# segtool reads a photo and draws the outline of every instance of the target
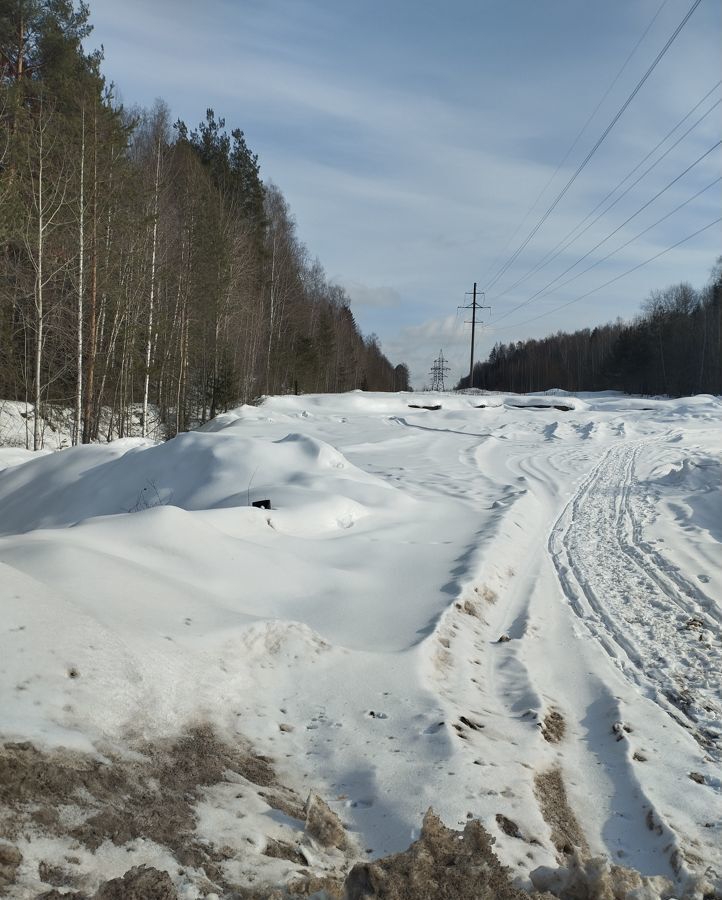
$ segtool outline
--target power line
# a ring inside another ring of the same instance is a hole
[[[556,287],[556,291],[566,286],[574,281],[614,255],[634,242],[657,226],[717,184],[722,180],[722,175],[718,177],[672,210],[609,253],[596,261],[581,272]],[[545,296],[549,294],[543,294],[540,296]]]
[[[708,156],[722,144],[722,140],[711,147],[671,181],[662,189],[624,221],[570,266],[527,299],[499,317],[496,321],[501,321],[527,305],[544,293],[556,282],[563,277],[625,226],[667,191],[700,162]],[[560,288],[581,276],[585,272],[582,272],[557,287]],[[662,222],[672,214],[668,214],[658,221]]]
[[[689,235],[644,261],[597,287],[581,295],[554,308],[529,319],[506,326],[502,330],[507,330],[511,328],[518,328],[543,318],[582,300],[623,278],[663,256],[674,249],[691,240],[695,237],[722,222],[722,216],[718,218]]]
[[[722,82],[718,82],[675,126],[610,192],[576,225],[534,266],[515,282],[497,295],[497,299],[505,296],[533,275],[540,271],[573,244],[620,201],[675,148],[708,116],[721,104],[722,100],[718,100],[699,118],[633,182],[601,212],[592,221],[588,222],[590,218],[670,137],[709,96]]]
[[[473,387],[474,352],[475,342],[476,314],[477,309],[481,310],[486,309],[491,310],[491,306],[484,306],[476,301],[478,293],[484,298],[483,292],[477,292],[477,282],[473,283],[473,291],[466,294],[472,294],[472,303],[467,306],[459,307],[462,309],[472,309],[472,319],[470,324],[472,325],[471,334],[470,368],[469,373],[469,388]]]
[[[523,251],[539,230],[599,148],[666,53],[689,19],[701,2],[701,0],[694,0],[693,4],[648,68],[581,163],[529,234],[484,290],[488,291],[508,269]]]
[[[522,220],[507,241],[504,247],[497,255],[484,274],[485,278],[488,271],[494,268],[498,260],[506,251],[513,240],[524,225],[574,149],[589,125],[612,90],[668,1],[662,0],[661,4],[630,52],[619,70],[590,115],[587,119],[563,157]]]

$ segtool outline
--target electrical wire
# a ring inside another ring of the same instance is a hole
[[[524,301],[500,316],[496,321],[501,321],[527,305],[544,293],[556,282],[567,274],[612,237],[668,190],[704,159],[722,145],[722,139],[706,151],[649,200],[640,207],[624,221],[570,266]],[[582,272],[557,287],[561,287],[571,282],[584,273]]]
[[[609,253],[597,260],[581,272],[556,287],[555,290],[561,289],[574,281],[594,268],[607,260],[666,220],[720,182],[722,179],[722,175],[718,177],[672,210]],[[547,296],[552,291],[549,291],[538,296]]]
[[[483,290],[488,291],[505,273],[526,247],[551,214],[595,154],[673,43],[702,0],[694,0],[691,7],[653,61],[620,108],[615,114],[598,139],[553,201],[525,239],[500,270]]]
[[[722,100],[718,100],[699,118],[633,182],[600,213],[592,221],[587,222],[601,206],[621,188],[624,184],[669,138],[709,96],[714,91],[722,84],[721,79],[675,126],[610,192],[576,225],[533,267],[503,291],[495,296],[496,301],[509,293],[533,275],[540,271],[571,246],[598,221],[605,215],[665,158],[703,121],[721,104]]]
[[[488,272],[494,268],[498,260],[506,251],[518,233],[523,227],[541,199],[571,154],[587,128],[614,87],[669,0],[662,0],[661,4],[630,52],[619,70],[590,115],[587,119],[563,157],[535,200],[502,249],[487,268],[480,280],[483,282]]]
[[[601,285],[581,295],[554,308],[529,319],[506,326],[499,330],[506,330],[521,327],[559,311],[592,295],[656,260],[711,228],[722,222],[722,216],[718,218],[670,246]]]

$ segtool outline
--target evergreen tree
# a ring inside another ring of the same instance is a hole
[[[212,109],[192,132],[180,120],[171,130],[166,105],[130,112],[117,105],[103,78],[101,54],[86,52],[83,45],[91,30],[88,6],[68,0],[0,0],[0,396],[27,402],[35,446],[43,444],[42,423],[56,408],[73,409],[73,438],[76,442],[151,430],[150,412],[156,409],[167,434],[177,433],[236,403],[252,400],[264,391],[349,390],[365,384],[387,391],[404,378],[386,359],[375,339],[363,340],[342,289],[329,283],[318,261],[310,261],[281,190],[262,182],[259,162],[239,128],[228,129]]]
[[[722,287],[722,260],[720,256],[706,288],[699,292],[686,282],[653,293],[642,304],[642,312],[630,323],[618,322],[570,333],[561,332],[540,340],[494,345],[486,361],[474,365],[474,386],[493,390],[536,391],[560,388],[572,391],[614,389],[632,393],[684,396],[697,392],[722,393],[720,303]],[[458,388],[469,387],[468,376],[459,382]]]

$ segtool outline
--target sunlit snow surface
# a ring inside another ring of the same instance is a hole
[[[204,428],[160,445],[135,438],[44,455],[0,449],[0,725],[3,737],[82,749],[177,733],[191,722],[210,721],[225,735],[243,734],[273,758],[288,782],[319,788],[374,856],[407,847],[430,805],[454,828],[478,815],[495,835],[500,858],[522,876],[555,857],[533,790],[533,774],[558,764],[592,850],[648,874],[720,873],[722,716],[720,659],[722,500],[720,465],[722,404],[718,398],[651,400],[614,395],[354,394],[279,397],[220,416]],[[541,722],[552,709],[564,716],[567,735],[557,744],[543,740]],[[512,819],[528,840],[507,836],[495,825],[497,813]],[[271,499],[272,510],[250,508],[249,501]],[[409,408],[441,403],[440,411]]]

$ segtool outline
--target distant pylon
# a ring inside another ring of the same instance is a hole
[[[445,391],[445,376],[450,370],[446,364],[447,360],[444,358],[442,349],[440,355],[434,362],[430,372],[432,378],[430,391]]]

